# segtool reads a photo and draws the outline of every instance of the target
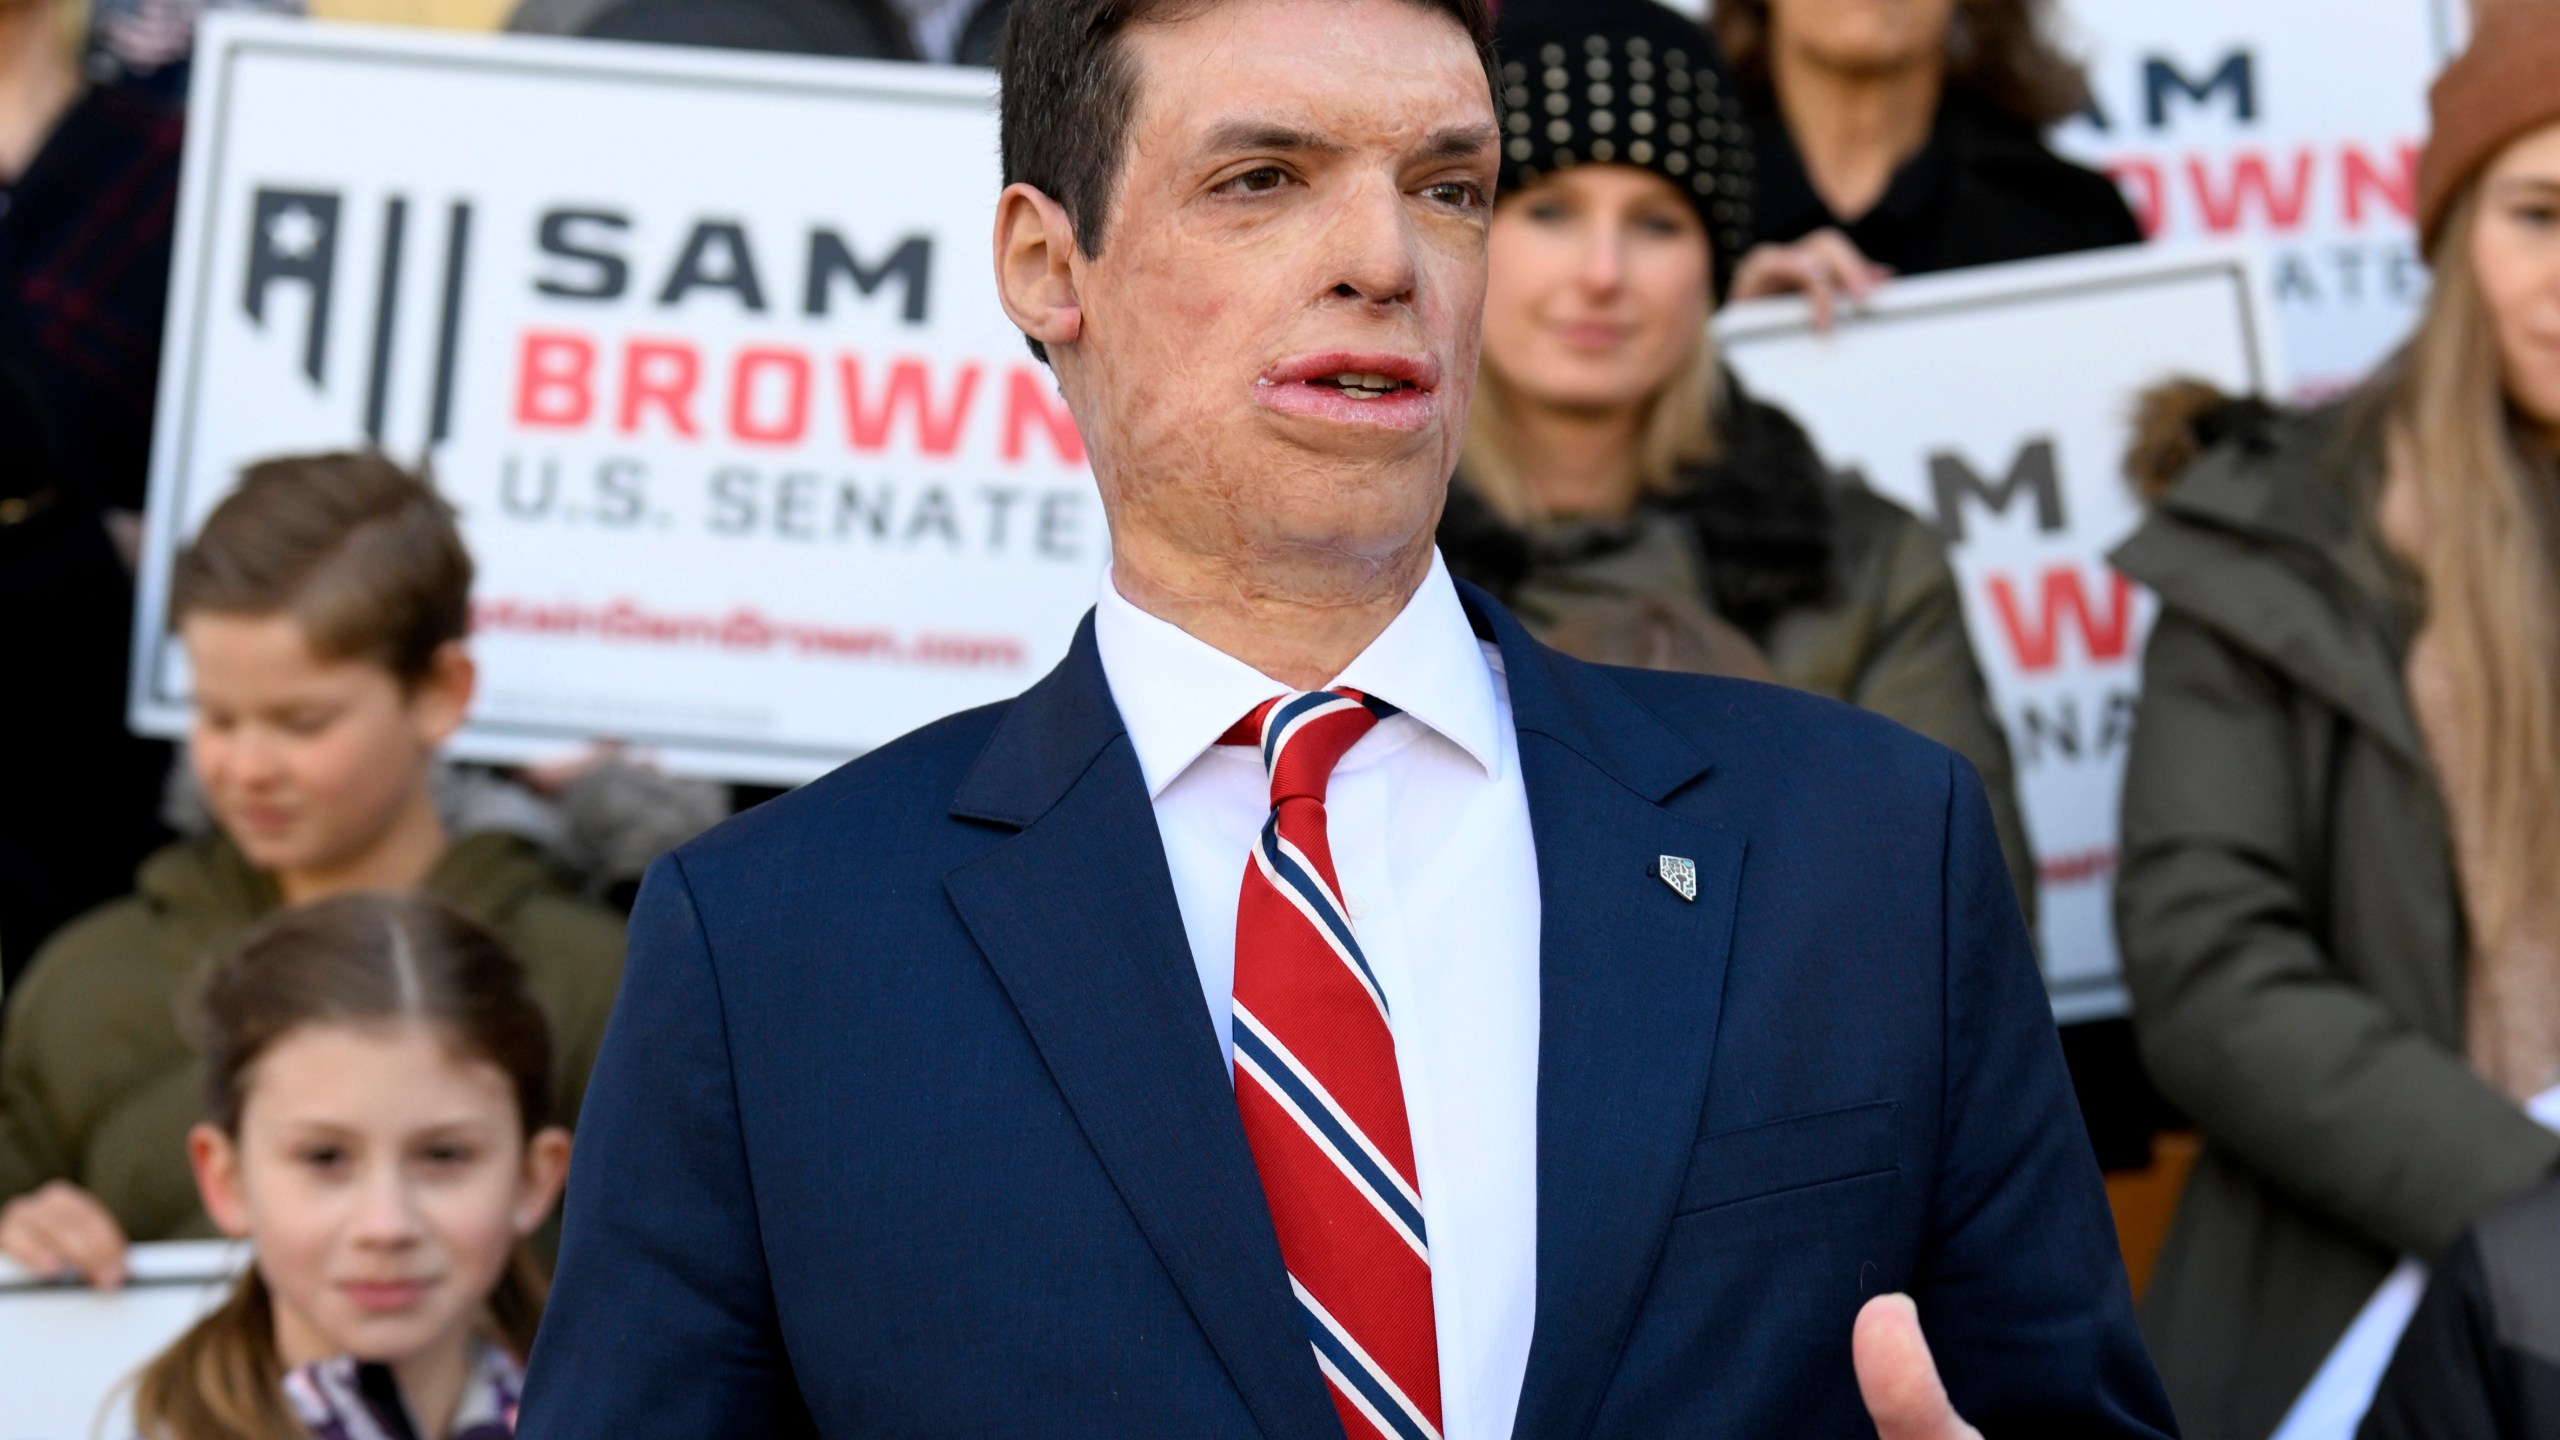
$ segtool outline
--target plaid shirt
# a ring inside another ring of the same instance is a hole
[[[87,488],[86,503],[138,510],[142,505],[169,271],[182,130],[179,104],[123,85],[89,88],[65,115],[23,175],[0,185],[0,383],[16,386],[45,423],[52,453],[49,478],[28,475],[23,457],[0,456],[0,485],[0,496],[72,481]]]

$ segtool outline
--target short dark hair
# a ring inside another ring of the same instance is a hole
[[[1073,228],[1078,249],[1089,258],[1101,254],[1137,97],[1135,73],[1121,38],[1134,25],[1174,23],[1214,7],[1216,0],[1016,0],[1007,16],[999,60],[1001,79],[1000,141],[1003,182],[1031,184],[1059,203]],[[1490,95],[1495,89],[1491,10],[1486,0],[1401,0],[1452,17],[1474,41]],[[1032,339],[1031,351],[1045,361],[1045,348]]]
[[[381,666],[410,687],[429,676],[440,648],[467,635],[473,565],[450,508],[426,478],[373,451],[280,457],[249,465],[232,493],[218,504],[172,567],[170,612],[173,628],[195,613],[259,617],[283,614],[299,620],[315,653],[331,661],[363,661]]]

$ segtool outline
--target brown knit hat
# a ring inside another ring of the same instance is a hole
[[[2416,210],[2423,254],[2432,261],[2451,204],[2487,164],[2514,139],[2560,118],[2560,0],[2480,0],[2472,38],[2466,51],[2443,70],[2431,89],[2432,130],[2418,168]]]

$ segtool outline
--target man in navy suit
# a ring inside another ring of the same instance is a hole
[[[1481,0],[1019,0],[1009,25],[995,268],[1006,309],[1051,365],[1085,435],[1114,541],[1109,582],[1064,662],[1019,699],[936,723],[688,845],[652,870],[635,915],[622,996],[583,1113],[559,1275],[522,1418],[528,1438],[775,1434],[1272,1437],[1975,1435],[2168,1435],[2173,1424],[2136,1332],[2104,1202],[1978,782],[1949,752],[1853,709],[1749,683],[1596,668],[1543,649],[1486,596],[1451,583],[1431,544],[1475,375],[1497,131]]]

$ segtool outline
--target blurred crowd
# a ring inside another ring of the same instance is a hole
[[[289,1211],[242,1119],[246,1095],[459,1093],[482,1081],[484,1210],[451,1219],[461,1315],[496,1315],[399,1378],[438,1434],[497,1434],[540,1303],[546,1216],[620,971],[623,912],[648,861],[763,793],[667,776],[610,744],[540,767],[467,766],[441,754],[471,704],[470,556],[430,476],[376,453],[282,456],[250,467],[176,560],[168,618],[192,673],[193,727],[174,748],[126,728],[134,591],[193,24],[212,0],[0,0],[0,1011],[0,1255],[115,1285],[132,1241],[255,1235],[261,1259],[237,1296],[144,1377],[147,1433],[225,1434],[202,1417],[251,1414],[354,1435],[370,1400],[360,1375],[290,1358],[267,1333],[298,1287]],[[2443,1436],[2560,1434],[2560,1137],[2531,1110],[2560,1086],[2560,41],[2560,3],[2487,0],[2472,48],[2438,84],[2416,205],[2435,290],[2408,343],[2349,396],[2310,412],[2185,384],[2147,396],[2128,467],[2151,509],[2116,564],[2159,597],[2125,791],[2116,921],[2134,1013],[2062,1032],[2097,1158],[2140,1168],[2162,1128],[2193,1128],[2202,1149],[2143,1304],[2147,1334],[2189,1434],[2257,1440],[2274,1432],[2377,1286],[2404,1256],[2442,1262],[2363,1433]],[[1556,647],[1597,662],[1755,677],[1869,708],[1950,746],[1986,781],[2022,907],[2036,899],[2012,756],[1971,645],[1945,543],[1928,523],[1824,464],[1822,441],[1722,364],[1706,322],[1728,300],[1803,293],[1825,319],[1893,278],[2142,242],[2118,187],[2045,143],[2089,98],[2045,0],[1715,0],[1705,25],[1640,0],[1500,6],[1505,141],[1477,399],[1438,538],[1451,572],[1490,590]],[[942,64],[991,64],[1009,0],[521,0],[517,31]],[[404,1144],[391,1097],[362,1146]]]

